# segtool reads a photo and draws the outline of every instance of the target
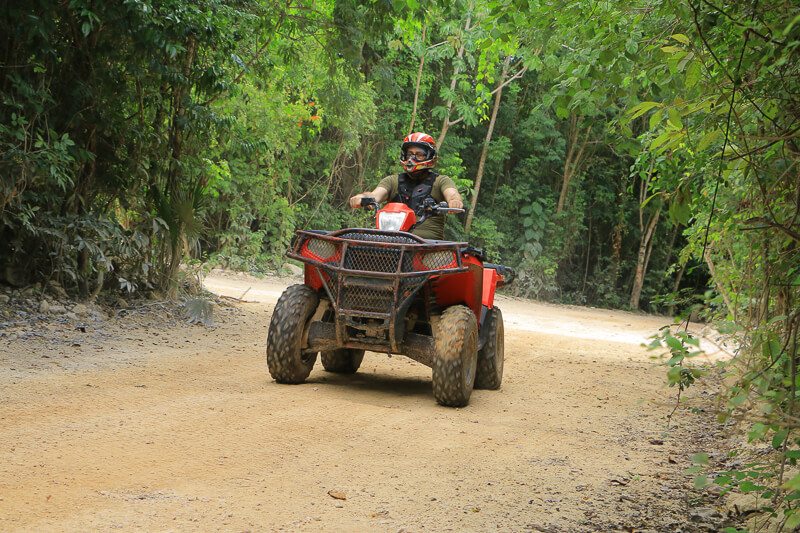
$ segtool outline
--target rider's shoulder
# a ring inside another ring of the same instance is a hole
[[[381,184],[394,183],[394,184],[398,183],[399,179],[399,175],[397,174],[391,174],[386,176],[380,181],[379,185]]]
[[[437,185],[441,185],[446,183],[450,184],[454,184],[454,182],[452,178],[446,175],[442,174],[438,174],[435,179],[434,184]]]

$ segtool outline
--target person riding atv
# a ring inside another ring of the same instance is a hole
[[[468,405],[473,388],[496,390],[502,385],[504,333],[502,314],[494,301],[495,291],[515,278],[512,268],[488,262],[481,251],[464,242],[444,241],[444,215],[463,212],[462,201],[451,179],[430,171],[437,159],[433,137],[415,132],[405,138],[401,155],[405,173],[383,179],[374,191],[350,198],[351,207],[371,207],[375,216],[375,228],[347,228],[336,230],[298,230],[287,256],[304,264],[303,283],[288,287],[277,302],[270,321],[266,354],[269,373],[277,383],[298,384],[306,381],[319,355],[325,371],[350,375],[358,371],[366,352],[403,355],[432,369],[432,394],[439,404],[452,407]],[[377,203],[392,198],[381,208]]]
[[[406,204],[413,212],[418,212],[427,198],[432,198],[436,204],[446,201],[449,208],[463,208],[463,201],[451,177],[438,174],[431,169],[437,164],[437,154],[435,140],[429,135],[420,131],[405,136],[401,149],[400,160],[405,172],[388,176],[382,179],[373,191],[361,193],[350,198],[349,204],[352,209],[362,207],[362,198],[373,198],[379,204],[387,200]],[[413,234],[425,239],[443,240],[445,223],[443,216],[431,216],[412,230]]]

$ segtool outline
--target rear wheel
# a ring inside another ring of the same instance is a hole
[[[365,350],[342,348],[330,351],[324,351],[320,353],[323,367],[326,371],[335,373],[352,374],[358,370],[363,359]]]
[[[267,341],[267,360],[269,371],[273,379],[280,383],[297,384],[303,382],[311,372],[317,356],[316,352],[310,353],[303,353],[302,343],[305,330],[318,304],[319,300],[317,293],[307,285],[299,284],[288,287],[281,296],[276,305],[271,319]]]
[[[434,397],[438,403],[445,406],[460,407],[468,403],[474,384],[477,362],[477,326],[475,316],[468,307],[461,305],[446,308],[434,329],[436,352],[433,362],[432,380]]]
[[[483,347],[478,353],[478,360],[474,388],[496,390],[501,387],[504,363],[504,330],[502,313],[499,308],[494,307],[487,316],[488,337]]]

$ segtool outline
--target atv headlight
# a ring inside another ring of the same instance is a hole
[[[457,264],[455,254],[454,252],[447,250],[442,250],[421,254],[420,261],[426,270],[435,270],[454,267]]]
[[[306,247],[309,252],[321,260],[326,260],[335,255],[337,250],[336,245],[326,240],[313,238],[307,241]]]
[[[378,227],[380,230],[393,231],[399,231],[406,219],[407,214],[403,212],[387,212],[383,211],[378,213]]]

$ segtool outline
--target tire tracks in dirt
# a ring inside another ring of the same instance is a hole
[[[557,306],[500,298],[506,320],[506,367],[500,391],[475,390],[467,408],[449,409],[434,404],[430,369],[401,357],[369,353],[355,376],[325,373],[318,362],[305,385],[289,386],[270,381],[263,352],[269,313],[285,281],[214,275],[206,281],[213,291],[237,298],[249,287],[246,298],[259,301],[238,304],[240,312],[212,329],[189,325],[162,331],[153,343],[145,330],[111,337],[100,351],[73,350],[69,370],[8,372],[50,350],[44,341],[11,342],[0,347],[0,435],[0,531],[164,530],[411,531],[602,531],[629,528],[669,531],[685,526],[690,480],[684,473],[693,436],[704,431],[703,420],[687,417],[671,430],[665,429],[671,391],[664,387],[664,372],[633,339],[653,333],[665,320],[627,313]],[[347,500],[331,498],[329,491],[342,492]]]

